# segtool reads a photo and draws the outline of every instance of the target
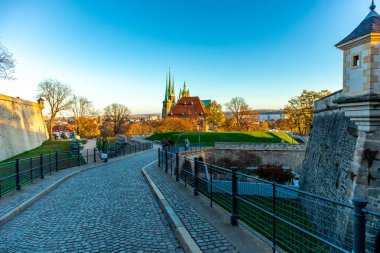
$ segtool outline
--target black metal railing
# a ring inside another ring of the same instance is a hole
[[[366,209],[367,200],[354,198],[351,205],[306,192],[302,191],[295,186],[278,184],[239,172],[236,168],[228,169],[206,163],[196,157],[184,156],[166,150],[158,149],[158,166],[175,177],[177,181],[181,180],[187,186],[192,187],[195,195],[200,193],[208,198],[211,207],[215,205],[229,215],[232,225],[242,225],[270,246],[276,252],[379,252],[380,242],[380,213]]]
[[[165,146],[161,144],[163,143],[159,141],[155,141],[154,143],[162,146],[162,150],[167,150],[172,153],[179,153],[186,154],[212,148],[215,146],[211,143],[193,143],[188,146],[183,145],[185,144],[180,144]]]
[[[50,175],[56,171],[86,164],[95,163],[100,160],[101,151],[94,149],[79,150],[73,151],[63,151],[47,154],[41,154],[38,156],[22,159],[16,159],[10,162],[0,163],[0,198],[6,194],[20,189],[24,186],[34,183],[37,179],[43,179],[46,175]],[[116,149],[114,148],[107,150],[108,158],[112,158],[154,148],[152,143],[140,143],[138,144],[128,144]]]

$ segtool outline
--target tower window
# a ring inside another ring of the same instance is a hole
[[[360,65],[360,56],[358,55],[354,55],[352,59],[352,67],[359,67]]]

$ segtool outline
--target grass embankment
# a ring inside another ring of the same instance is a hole
[[[259,143],[279,143],[283,142],[297,144],[299,143],[293,139],[285,133],[278,132],[260,131],[243,131],[241,132],[180,132],[158,133],[154,134],[146,139],[151,140],[158,140],[169,139],[179,144],[183,143],[185,139],[189,139],[190,143],[198,143],[199,141],[208,145],[212,145],[216,142],[236,142]]]
[[[71,149],[71,145],[70,141],[55,141],[47,140],[40,146],[34,149],[27,151],[16,156],[12,157],[0,162],[1,163],[3,163],[13,161],[18,158],[18,159],[22,159],[39,156],[41,154],[46,154],[53,153],[57,151],[70,151]]]

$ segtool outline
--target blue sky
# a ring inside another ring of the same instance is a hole
[[[148,0],[131,1],[59,0],[0,0],[0,40],[13,54],[17,61],[15,82],[0,80],[0,93],[34,100],[38,83],[45,78],[54,78],[70,85],[76,94],[85,96],[94,102],[96,108],[100,109],[113,102],[125,104],[135,113],[149,113],[160,112],[164,96],[165,78],[169,65],[174,76],[177,95],[182,82],[186,81],[192,95],[214,99],[223,105],[233,97],[242,96],[254,109],[267,108],[277,109],[284,106],[290,98],[299,95],[303,89],[315,90],[328,89],[334,91],[342,88],[342,52],[333,46],[350,33],[365,17],[369,11],[370,0],[251,0],[247,1],[201,0],[182,1]]]

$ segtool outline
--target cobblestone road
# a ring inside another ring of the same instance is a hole
[[[182,252],[172,230],[145,182],[141,174],[142,167],[155,159],[157,153],[153,151],[103,166],[80,174],[68,180],[55,190],[51,192],[24,212],[0,228],[0,252]]]
[[[166,181],[166,178],[163,177],[163,173],[161,169],[157,167],[157,163],[154,164],[146,168],[147,172],[179,217],[190,234],[194,239],[203,252],[239,252],[236,248],[225,239],[223,235],[218,232],[210,223],[206,222],[202,216],[193,208],[190,202],[186,200],[177,193],[174,190]]]

